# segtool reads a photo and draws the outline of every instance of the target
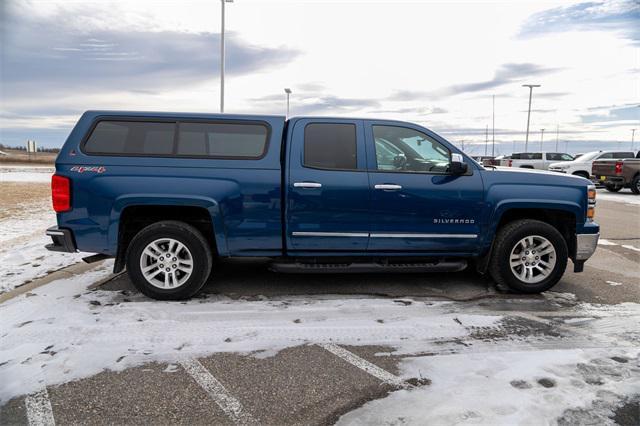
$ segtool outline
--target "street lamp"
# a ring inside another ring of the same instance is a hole
[[[224,113],[224,83],[225,61],[225,3],[232,3],[234,0],[221,0],[221,29],[220,62],[220,113]]]
[[[631,150],[633,150],[634,146],[634,137],[636,129],[631,129],[632,131],[631,146]]]
[[[525,152],[528,152],[528,141],[529,133],[530,117],[531,111],[532,93],[532,89],[535,87],[541,87],[541,85],[525,84],[526,85],[522,85],[522,87],[527,87],[530,89],[529,100],[528,114],[527,123],[526,133],[525,148]]]
[[[290,88],[285,88],[284,90],[286,94],[286,116],[288,119],[289,113],[290,99],[290,95],[292,92]]]
[[[543,151],[543,141],[544,133],[545,129],[543,127],[541,130],[541,138],[540,147],[540,151]]]

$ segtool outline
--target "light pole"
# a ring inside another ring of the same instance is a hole
[[[484,151],[485,157],[487,156],[488,142],[488,124],[486,125],[485,140],[485,147]]]
[[[292,92],[290,88],[285,88],[284,90],[286,94],[286,116],[288,119],[289,113],[290,99],[290,95]]]
[[[526,137],[525,144],[525,152],[528,152],[528,139],[529,135],[530,117],[531,112],[532,94],[532,89],[535,87],[541,87],[541,85],[525,84],[526,85],[522,85],[522,87],[528,87],[530,91],[529,96],[528,118],[527,119]]]
[[[556,135],[556,140],[555,151],[558,152],[559,138],[559,124],[557,124]]]
[[[632,131],[631,146],[631,150],[633,150],[634,146],[634,137],[636,129],[631,129]]]
[[[225,3],[232,3],[234,0],[221,0],[221,31],[220,58],[220,113],[224,113],[224,83],[225,61]]]
[[[540,151],[543,151],[543,141],[544,133],[545,129],[543,127],[541,130],[541,136],[540,147]]]
[[[493,95],[492,98],[492,157],[495,157],[495,95]]]

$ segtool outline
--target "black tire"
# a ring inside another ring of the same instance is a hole
[[[515,291],[523,293],[539,293],[547,290],[554,286],[561,278],[566,268],[568,259],[568,250],[566,242],[558,230],[547,223],[535,220],[526,219],[511,222],[503,226],[496,235],[489,270],[491,275],[497,284],[508,287]],[[555,264],[548,276],[538,283],[527,283],[516,276],[510,266],[510,258],[511,252],[518,242],[529,236],[541,236],[550,242],[555,250]]]
[[[585,179],[589,179],[589,177],[590,177],[588,173],[583,171],[576,171],[578,172],[574,172],[573,175],[585,178]]]
[[[640,195],[640,174],[638,175],[636,175],[632,180],[630,187],[631,191],[636,195]]]
[[[610,192],[619,192],[622,188],[622,186],[618,186],[611,184],[609,184],[605,183],[604,185],[606,190]]]
[[[196,228],[183,222],[175,221],[161,221],[145,227],[135,235],[128,248],[126,259],[127,270],[133,283],[138,290],[147,296],[159,300],[180,300],[189,298],[196,294],[205,284],[212,268],[212,255],[210,245]],[[188,250],[192,258],[193,267],[191,274],[185,282],[174,288],[165,289],[154,286],[145,278],[141,269],[141,258],[146,247],[151,243],[161,238],[170,238],[183,244]]]

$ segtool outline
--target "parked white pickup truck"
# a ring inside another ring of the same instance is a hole
[[[554,163],[549,166],[548,170],[563,173],[577,175],[588,179],[591,176],[592,164],[595,160],[604,159],[617,159],[634,158],[636,153],[629,151],[595,151],[593,152],[589,152],[572,161]]]
[[[510,159],[504,165],[511,167],[525,168],[532,169],[547,170],[552,163],[563,162],[568,162],[574,160],[574,157],[566,153],[544,152],[526,152],[522,153],[516,153],[512,154]]]

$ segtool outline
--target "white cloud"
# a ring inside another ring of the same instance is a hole
[[[543,85],[535,91],[531,130],[536,132],[541,128],[554,129],[559,124],[565,137],[574,140],[629,140],[629,121],[606,126],[581,120],[589,108],[600,104],[617,106],[637,102],[640,86],[637,71],[638,50],[624,32],[612,31],[606,24],[586,32],[581,25],[556,26],[531,37],[521,37],[523,27],[531,29],[532,16],[537,19],[559,6],[580,8],[573,2],[458,3],[454,2],[281,2],[238,0],[227,5],[228,55],[247,46],[258,46],[273,57],[273,61],[243,73],[229,69],[226,80],[226,103],[228,112],[284,113],[285,103],[284,87],[292,87],[291,108],[293,114],[314,113],[385,117],[419,122],[437,130],[445,128],[452,141],[483,142],[482,128],[491,123],[491,95],[496,93],[496,127],[499,141],[505,141],[505,150],[510,149],[513,140],[524,140],[528,91],[520,86],[524,81]],[[208,43],[200,44],[189,55],[216,55],[220,18],[219,1],[122,1],[78,3],[60,2],[34,2],[18,12],[45,20],[68,16],[63,25],[72,34],[111,31],[126,35],[153,34],[179,33],[187,39],[203,32],[212,33]],[[212,59],[209,75],[206,63],[197,61],[198,72],[186,82],[170,75],[147,92],[111,88],[107,91],[73,90],[46,103],[52,110],[42,115],[56,116],[56,104],[79,111],[93,108],[204,111],[218,111],[218,67]],[[7,112],[42,104],[42,96],[15,98],[1,106]],[[401,91],[420,94],[408,100],[393,96]],[[59,45],[55,48],[72,49],[80,46]],[[110,43],[98,37],[92,44]],[[70,51],[56,51],[60,54],[74,54]]]

